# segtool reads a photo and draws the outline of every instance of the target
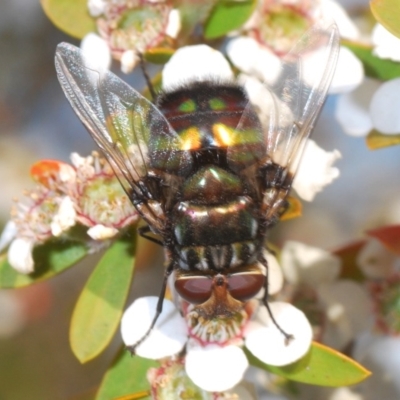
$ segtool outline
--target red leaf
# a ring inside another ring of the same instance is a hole
[[[392,226],[387,226],[367,231],[366,234],[371,237],[375,238],[381,242],[387,249],[399,255],[400,255],[400,225],[390,225]]]

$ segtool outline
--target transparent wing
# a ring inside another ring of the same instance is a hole
[[[89,61],[85,59],[79,48],[66,43],[62,43],[57,47],[55,62],[58,77],[65,94],[75,111],[95,141],[105,154],[125,190],[136,206],[147,207],[144,211],[153,212],[146,204],[152,197],[151,192],[146,186],[146,180],[149,176],[150,170],[157,168],[173,169],[177,171],[187,168],[191,159],[187,153],[181,150],[179,137],[159,110],[150,102],[111,72],[98,72],[90,67]]]
[[[307,31],[289,53],[281,59],[280,75],[274,84],[258,84],[250,94],[250,99],[254,98],[253,104],[249,104],[242,117],[238,129],[251,124],[256,124],[255,119],[258,118],[262,131],[261,135],[264,146],[265,160],[275,163],[288,173],[285,184],[290,185],[296,171],[304,145],[311,131],[323,104],[335,69],[339,48],[339,36],[335,23],[327,24],[322,22]],[[254,112],[255,107],[257,111],[257,117]]]

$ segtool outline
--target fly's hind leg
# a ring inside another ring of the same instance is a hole
[[[139,228],[138,227],[138,232],[140,236],[148,240],[161,246],[164,246],[164,242],[158,239],[148,235],[151,231],[149,226],[147,225]]]
[[[168,278],[172,272],[175,264],[173,260],[171,260],[164,273],[163,283],[161,289],[156,307],[156,312],[154,317],[149,328],[140,340],[133,345],[127,346],[127,348],[134,356],[137,346],[139,345],[148,337],[155,325],[158,319],[162,312],[163,307],[163,303],[167,285]]]
[[[287,333],[277,322],[273,314],[268,302],[268,298],[269,294],[268,295],[269,281],[269,272],[268,265],[267,261],[264,256],[261,256],[261,259],[258,261],[265,267],[266,271],[266,276],[264,284],[264,295],[262,301],[262,302],[266,308],[271,319],[274,324],[280,332],[281,332],[285,339],[285,344],[287,345],[294,339],[294,335]]]

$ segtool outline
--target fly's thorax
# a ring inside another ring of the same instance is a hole
[[[226,167],[228,164],[230,169],[238,171],[260,160],[265,154],[265,146],[259,121],[249,102],[243,88],[232,84],[222,84],[202,82],[198,82],[161,95],[157,102],[158,108],[166,118],[177,135],[173,138],[161,130],[156,122],[150,129],[150,136],[149,145],[151,165],[155,168],[186,176],[210,161],[216,165]]]

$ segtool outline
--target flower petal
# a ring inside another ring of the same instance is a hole
[[[194,383],[203,389],[212,392],[221,392],[230,389],[241,381],[245,372],[248,367],[248,362],[244,353],[240,347],[232,345],[222,346],[214,345],[202,346],[192,339],[188,344],[185,366],[188,375]]]
[[[89,14],[93,17],[97,17],[104,13],[106,10],[106,4],[107,4],[106,0],[88,0],[88,3],[87,3]]]
[[[34,246],[34,241],[24,238],[16,238],[11,244],[8,251],[8,260],[11,266],[19,272],[24,274],[28,274],[34,271],[34,262],[32,256],[32,250]]]
[[[164,299],[163,306],[163,310],[156,323],[154,328],[142,343],[137,346],[136,350],[136,354],[142,357],[152,359],[159,359],[177,354],[183,349],[187,339],[187,332],[185,322],[171,301]],[[121,333],[124,343],[128,346],[134,345],[146,335],[155,314],[158,298],[154,296],[150,296],[137,299],[132,303],[124,313],[121,322]]]
[[[226,48],[227,55],[234,65],[246,74],[252,75],[269,84],[275,83],[282,70],[280,59],[271,51],[267,48],[258,43],[254,38],[239,36],[229,41]]]
[[[178,35],[180,31],[181,27],[181,22],[180,13],[178,9],[172,9],[169,14],[168,21],[168,22],[165,33],[172,38],[176,38]]]
[[[113,227],[107,227],[103,225],[99,224],[96,225],[88,229],[87,233],[92,239],[97,240],[102,240],[109,239],[113,237],[118,233],[118,229],[117,229]]]
[[[107,42],[98,35],[93,33],[89,33],[82,39],[81,44],[81,48],[84,62],[86,67],[87,67],[94,72],[90,73],[87,71],[89,77],[97,83],[99,79],[103,74],[109,70],[111,63],[111,53]]]
[[[400,61],[400,39],[391,33],[385,28],[381,24],[377,23],[373,29],[371,39],[374,46],[373,54],[383,59],[390,59],[394,61]]]
[[[341,262],[339,258],[322,249],[306,245],[302,243],[294,241],[286,241],[282,249],[281,256],[281,263],[285,277],[290,283],[295,284],[305,283],[311,286],[315,286],[324,283],[334,281],[339,275],[341,266]]]
[[[17,228],[15,222],[10,220],[6,224],[1,234],[0,239],[0,252],[6,248],[16,236],[17,234]]]
[[[260,307],[257,317],[257,321],[250,322],[245,334],[245,345],[253,355],[269,365],[281,366],[289,364],[299,359],[305,355],[310,347],[313,335],[311,326],[303,312],[288,303],[280,302],[271,302],[269,306],[276,321],[283,330],[294,337],[287,344],[285,337],[273,322],[265,307]]]
[[[328,0],[322,0],[322,4],[324,11],[323,10],[324,15],[329,16],[329,18],[334,20],[338,27],[339,31],[341,37],[352,40],[356,40],[360,38],[360,33],[357,27],[348,15],[344,8],[336,1]]]
[[[356,262],[358,266],[365,275],[367,277],[371,279],[384,279],[389,277],[389,276],[400,272],[400,257],[387,249],[381,242],[376,239],[370,239],[363,247],[358,254]]]
[[[265,251],[263,256],[266,258],[268,265],[268,294],[273,295],[277,293],[281,290],[283,286],[284,280],[282,269],[277,259],[274,255],[270,253]]]
[[[373,96],[370,105],[370,112],[374,127],[381,132],[387,134],[400,134],[400,114],[398,110],[400,102],[400,78],[396,78],[382,84]]]
[[[297,174],[293,182],[293,187],[301,198],[307,201],[312,201],[317,193],[339,176],[340,173],[337,167],[331,167],[337,159],[341,158],[341,153],[337,150],[333,150],[332,152],[328,152],[319,147],[313,140],[308,139],[305,147],[303,156],[298,169]]]
[[[360,60],[348,49],[342,46],[341,45],[338,59],[336,68],[329,91],[330,94],[334,94],[348,92],[353,90],[361,84],[364,78],[364,71],[363,66]]]
[[[234,76],[228,62],[220,52],[206,45],[194,45],[179,48],[165,65],[162,74],[163,90],[169,90],[175,88],[180,84],[193,81],[194,79],[202,81],[210,80],[210,78],[224,80],[232,80]]]
[[[54,216],[50,226],[51,226],[51,231],[53,235],[57,237],[61,235],[65,231],[71,227],[75,225],[76,219],[76,214],[73,202],[69,196],[65,196],[62,200],[59,207],[57,214]]]
[[[121,71],[126,74],[130,73],[136,66],[139,62],[139,58],[137,54],[132,50],[128,50],[124,52],[123,53],[120,60],[121,64]]]
[[[373,128],[372,120],[369,111],[369,106],[373,95],[380,85],[380,82],[372,79],[365,78],[364,82],[352,92],[345,93],[338,97],[335,112],[335,116],[344,131],[350,135],[355,136],[366,136]]]
[[[364,287],[354,281],[346,280],[342,280],[327,284],[320,285],[317,289],[319,299],[326,309],[327,325],[324,331],[323,343],[338,349],[342,349],[347,345],[357,336],[368,328],[371,323],[371,313],[372,305],[369,297]]]

